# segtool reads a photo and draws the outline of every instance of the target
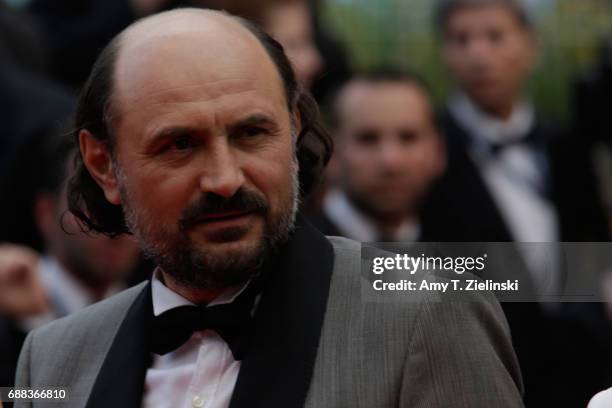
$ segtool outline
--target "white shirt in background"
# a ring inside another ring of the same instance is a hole
[[[90,305],[98,300],[93,295],[91,291],[87,288],[62,266],[55,257],[48,255],[44,255],[39,262],[38,272],[45,290],[50,300],[51,306],[51,310],[45,314],[35,316],[24,319],[21,323],[22,328],[29,331],[49,322],[76,312]],[[109,297],[119,292],[124,288],[122,284],[118,283],[109,288],[104,298]]]
[[[554,205],[533,186],[544,185],[546,181],[538,156],[539,152],[525,144],[511,144],[494,156],[486,145],[518,140],[527,136],[535,124],[535,110],[529,102],[522,102],[517,105],[507,121],[502,121],[483,112],[465,95],[459,94],[450,99],[449,110],[463,129],[469,133],[472,139],[468,151],[515,241],[527,243],[547,243],[558,242],[560,238],[559,220]],[[558,289],[559,282],[558,269],[558,253],[552,245],[521,245],[519,249],[540,292],[552,293]]]
[[[323,211],[326,215],[345,237],[361,242],[376,242],[380,240],[380,234],[375,223],[360,212],[355,207],[350,201],[344,192],[337,189],[330,189],[326,195],[323,202]],[[408,220],[398,227],[393,235],[394,241],[399,242],[413,242],[417,240],[420,233],[420,229],[419,225]]]
[[[594,396],[588,404],[587,408],[607,408],[612,407],[612,387],[610,389],[600,392]]]

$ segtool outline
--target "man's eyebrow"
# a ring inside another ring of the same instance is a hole
[[[262,114],[253,114],[241,119],[234,123],[231,127],[233,130],[247,127],[252,126],[270,126],[277,127],[278,125],[276,121],[268,115]]]
[[[156,130],[147,138],[146,143],[148,145],[154,145],[163,140],[187,134],[201,133],[207,131],[207,129],[193,126],[178,126],[170,126],[161,128]],[[241,119],[230,125],[230,131],[234,131],[251,126],[267,126],[275,128],[279,126],[275,120],[269,116],[264,114],[253,114]]]
[[[183,135],[190,134],[203,131],[203,129],[190,126],[170,126],[166,127],[163,127],[154,131],[146,138],[145,143],[149,146],[153,146],[165,139],[169,139]]]

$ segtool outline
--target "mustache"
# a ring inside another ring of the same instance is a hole
[[[251,212],[265,214],[268,210],[268,204],[264,196],[252,190],[241,187],[233,196],[226,198],[213,193],[208,193],[202,196],[194,203],[183,210],[179,223],[179,227],[184,230],[198,223],[201,218],[214,214],[229,212]]]

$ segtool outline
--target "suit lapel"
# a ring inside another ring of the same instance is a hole
[[[94,384],[87,403],[87,408],[96,408],[111,407],[115,408],[128,407],[141,407],[146,371],[150,364],[150,356],[147,336],[150,319],[152,315],[151,286],[149,282],[134,301],[119,328]]]
[[[513,241],[512,236],[479,171],[466,149],[469,137],[466,133],[457,123],[450,113],[446,112],[443,120],[445,124],[449,153],[449,168],[452,173],[452,180],[449,180],[450,188],[456,188],[460,190],[454,192],[453,197],[470,197],[467,201],[456,199],[454,204],[462,207],[461,213],[470,221],[476,219],[487,220],[486,224],[481,224],[482,231],[471,231],[472,237],[478,237],[477,241]]]
[[[256,328],[253,342],[247,357],[242,363],[230,407],[234,408],[249,407],[300,407],[304,405],[311,380],[323,322],[325,314],[334,258],[333,249],[329,241],[320,233],[300,218],[292,239],[281,253],[276,267],[270,273],[255,316]]]
[[[250,351],[242,364],[230,405],[232,408],[249,407],[300,407],[304,405],[311,380],[326,308],[334,258],[332,246],[326,238],[300,217],[292,240],[283,248],[275,267],[270,272],[255,315],[256,329]],[[137,297],[124,318],[100,370],[88,399],[87,408],[115,407],[141,407],[146,372],[150,364],[150,357],[147,335],[152,314],[151,289],[149,283]]]

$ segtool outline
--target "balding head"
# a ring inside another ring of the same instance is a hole
[[[266,101],[251,101],[251,105],[261,103],[281,109],[289,106],[287,117],[295,104],[286,100],[281,77],[270,57],[258,39],[236,19],[218,11],[195,9],[179,9],[147,18],[130,27],[121,35],[114,76],[114,105],[119,117],[112,125],[119,131],[124,127],[138,130],[139,124],[148,125],[142,130],[146,133],[153,133],[158,123],[149,116],[151,106],[159,114],[157,103],[167,104],[168,112],[186,108],[188,103],[193,101],[185,99],[203,97],[213,101],[237,90],[242,93],[243,100],[256,96]],[[186,90],[192,90],[191,95],[186,95]]]
[[[300,180],[303,190],[308,191],[327,161],[331,151],[331,141],[319,123],[316,104],[297,84],[293,70],[281,46],[268,35],[249,22],[222,12],[199,9],[178,9],[142,19],[123,31],[105,48],[96,62],[82,92],[77,108],[75,140],[82,130],[86,130],[116,154],[117,137],[124,134],[131,138],[133,134],[119,131],[123,125],[151,134],[157,125],[147,118],[147,109],[155,104],[156,98],[164,97],[157,102],[167,105],[169,114],[178,106],[185,107],[190,105],[180,90],[200,88],[206,98],[222,100],[229,87],[242,86],[245,98],[255,93],[262,95],[267,92],[266,103],[277,106],[283,104],[289,119],[300,118],[294,127],[301,125],[297,155],[300,162]],[[78,157],[76,171],[70,191],[70,209],[81,218],[87,228],[111,235],[126,231],[121,209],[105,201],[99,187]]]
[[[126,62],[136,63],[143,62],[157,52],[172,51],[182,51],[182,47],[196,48],[198,53],[202,53],[214,58],[219,58],[238,52],[251,52],[245,56],[252,54],[265,59],[266,53],[261,43],[250,29],[245,27],[245,22],[224,12],[211,10],[191,8],[184,8],[153,15],[138,21],[123,31],[117,38],[119,48],[118,63],[119,67]]]
[[[276,56],[271,53],[271,49],[264,48],[264,43],[255,28],[247,21],[231,16],[224,12],[193,8],[195,9],[178,9],[150,16],[138,21],[119,34],[110,45],[112,65],[112,117],[117,120],[125,110],[142,102],[136,98],[150,96],[141,92],[143,88],[153,91],[153,86],[159,84],[167,88],[195,85],[185,82],[196,73],[206,72],[211,81],[227,73],[227,68],[240,64],[255,71],[261,70],[270,75],[266,78],[270,83],[294,92],[297,86],[286,72],[288,67],[284,67],[283,60],[272,61]],[[287,101],[290,108],[296,101]],[[285,95],[290,98],[289,92]]]

